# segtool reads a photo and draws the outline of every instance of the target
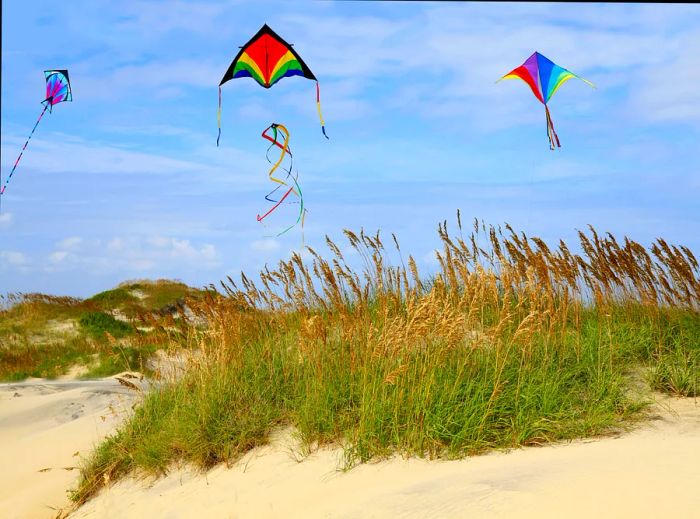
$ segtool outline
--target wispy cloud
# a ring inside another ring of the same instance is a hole
[[[30,262],[29,258],[23,253],[18,251],[0,251],[0,269],[5,270],[11,267],[18,268],[22,269],[28,266]]]
[[[62,173],[79,172],[83,174],[141,174],[146,172],[153,174],[174,174],[201,171],[207,167],[198,162],[171,158],[165,154],[149,153],[78,137],[58,134],[51,134],[33,139],[30,160],[25,159],[22,165],[25,169],[29,167],[47,173]],[[18,140],[8,141],[7,146],[14,148]]]
[[[629,108],[642,118],[652,121],[673,122],[682,122],[700,125],[700,71],[700,29],[691,34],[686,33],[677,40],[682,52],[668,58],[665,62],[644,70],[637,75],[638,81],[632,89]]]
[[[262,240],[257,240],[251,243],[251,249],[256,252],[264,252],[262,253],[273,252],[279,250],[281,246],[277,240],[271,239],[266,239]]]
[[[0,228],[7,228],[11,225],[13,220],[13,216],[12,213],[8,212],[2,212],[4,213],[0,213]]]
[[[222,28],[220,20],[224,17],[224,13],[242,2],[233,0],[226,3],[218,3],[201,1],[191,2],[176,0],[169,0],[165,1],[154,1],[138,4],[123,4],[123,20],[116,24],[115,30],[141,34],[148,38],[156,38],[165,33],[175,31],[198,34],[205,36],[210,36],[214,33],[230,33],[231,29],[227,27]]]
[[[56,249],[46,256],[46,260],[40,268],[48,272],[79,270],[90,272],[141,273],[175,272],[179,269],[195,268],[209,270],[221,265],[220,255],[215,246],[209,243],[192,244],[191,240],[165,236],[151,236],[149,237],[114,237],[110,239],[84,239],[75,237],[62,240],[56,244]]]
[[[165,100],[186,95],[188,87],[209,88],[218,83],[222,75],[221,64],[211,60],[185,59],[169,59],[164,61],[157,59],[148,63],[120,66],[101,74],[89,74],[91,63],[79,64],[75,67],[76,73],[83,72],[82,77],[76,83],[76,88],[79,88],[81,98],[88,101],[92,100],[108,102],[112,104],[133,97],[135,93],[148,99],[152,98]]]
[[[62,240],[58,242],[57,246],[61,249],[66,249],[71,250],[78,249],[81,245],[83,243],[83,239],[79,237],[70,237]]]

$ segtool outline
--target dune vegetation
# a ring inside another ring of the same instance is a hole
[[[170,348],[193,352],[186,373],[163,381],[147,394],[131,418],[96,450],[84,466],[74,501],[83,502],[102,486],[135,470],[162,475],[177,461],[207,468],[221,462],[232,463],[252,447],[265,444],[272,429],[293,426],[307,450],[326,443],[343,446],[347,465],[393,454],[454,458],[504,448],[606,434],[628,427],[643,417],[651,389],[687,396],[696,395],[700,386],[700,270],[692,251],[657,240],[649,249],[627,238],[620,242],[611,235],[600,236],[593,228],[579,234],[581,254],[573,253],[563,241],[551,249],[543,240],[476,221],[466,236],[458,214],[456,235],[450,235],[444,222],[438,230],[442,245],[437,273],[422,277],[412,256],[404,256],[394,235],[388,247],[380,236],[344,231],[349,247],[342,248],[328,238],[329,259],[310,248],[308,261],[296,254],[275,269],[262,271],[257,282],[242,273],[240,282],[229,279],[200,299],[186,301],[191,314],[155,331]],[[365,267],[352,269],[345,258],[360,256]]]
[[[157,323],[166,323],[185,296],[198,297],[202,292],[177,281],[159,280],[125,282],[114,289],[99,293],[88,299],[52,296],[43,294],[11,294],[0,297],[0,381],[18,381],[30,377],[53,378],[65,374],[72,368],[83,366],[83,378],[105,376],[127,370],[147,371],[145,361],[160,345],[150,332]]]

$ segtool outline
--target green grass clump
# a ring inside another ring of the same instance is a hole
[[[116,344],[102,349],[98,358],[81,377],[85,379],[102,378],[126,371],[138,371],[149,376],[151,372],[148,366],[147,361],[149,357],[155,353],[156,349],[153,345],[139,345],[138,347]]]
[[[168,306],[176,304],[183,301],[187,297],[198,297],[203,291],[191,287],[181,282],[172,280],[160,279],[155,281],[145,280],[133,281],[120,284],[115,290],[129,294],[133,297],[138,300],[141,307],[147,310],[154,311],[158,311]],[[137,298],[132,294],[139,293],[140,298]]]
[[[240,288],[230,277],[221,294],[208,293],[188,303],[196,319],[181,333],[168,335],[171,346],[193,348],[199,354],[184,376],[153,389],[129,421],[99,448],[85,466],[74,499],[81,503],[105,483],[136,469],[162,474],[175,461],[186,461],[204,468],[235,460],[252,447],[264,444],[275,426],[294,426],[306,445],[333,443],[344,446],[347,465],[396,453],[433,457],[458,457],[488,450],[603,434],[625,427],[642,416],[647,401],[630,393],[630,373],[652,367],[654,386],[686,395],[697,361],[697,339],[700,333],[700,278],[697,261],[689,250],[657,241],[649,250],[626,238],[622,245],[614,237],[580,233],[582,255],[572,254],[563,241],[554,252],[540,239],[475,223],[473,234],[465,240],[460,222],[458,239],[449,235],[445,224],[438,229],[444,247],[438,256],[440,271],[426,282],[410,255],[405,262],[395,239],[402,267],[391,266],[379,235],[344,233],[365,267],[359,274],[347,264],[339,246],[326,239],[334,258],[328,261],[309,248],[313,260],[306,264],[298,254],[261,274],[259,284],[242,274]]]
[[[88,334],[94,337],[103,337],[106,332],[116,338],[122,338],[135,332],[135,328],[130,324],[116,319],[112,316],[103,312],[87,312],[82,314],[79,320],[80,327]]]
[[[88,301],[95,303],[102,308],[113,309],[121,307],[126,305],[134,303],[139,300],[126,289],[128,288],[121,287],[101,292],[89,298]]]
[[[662,353],[653,365],[649,374],[649,381],[652,388],[656,390],[670,393],[678,396],[693,397],[700,395],[700,347],[691,349],[679,348],[673,351]]]

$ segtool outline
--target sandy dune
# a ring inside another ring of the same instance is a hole
[[[80,456],[87,455],[95,444],[113,430],[130,408],[137,394],[121,385],[114,377],[88,381],[64,380],[50,381],[37,379],[19,383],[0,384],[0,516],[4,519],[23,519],[55,517],[59,510],[70,506],[66,490],[73,487],[77,478]]]
[[[633,518],[700,517],[700,402],[692,399],[672,399],[661,397],[657,418],[642,428],[620,437],[499,453],[458,461],[434,461],[394,459],[380,463],[360,466],[346,473],[336,471],[340,454],[339,450],[323,449],[299,462],[295,460],[293,441],[288,433],[279,434],[271,445],[251,452],[238,464],[230,469],[220,467],[202,476],[181,469],[158,481],[129,479],[112,486],[73,514],[70,518],[273,518],[380,518],[542,517]]]
[[[360,466],[346,473],[337,471],[341,454],[338,449],[322,449],[301,460],[290,430],[277,433],[271,445],[252,451],[232,468],[219,467],[204,476],[182,469],[161,480],[128,479],[117,483],[71,514],[70,518],[257,518],[276,517],[333,518],[410,517],[441,518],[480,517],[700,517],[700,400],[660,398],[655,419],[633,432],[617,438],[584,441],[482,456],[460,461],[391,460]],[[0,510],[1,518],[51,518],[70,505],[65,491],[76,484],[78,460],[123,419],[138,395],[111,378],[91,381],[35,381],[0,385]]]

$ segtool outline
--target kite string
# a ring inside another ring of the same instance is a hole
[[[5,190],[17,167],[29,143],[38,125],[50,104],[51,103],[46,103],[29,136],[24,144],[20,153],[14,164],[14,165],[9,175],[4,184],[0,190],[0,195],[4,194]]]

